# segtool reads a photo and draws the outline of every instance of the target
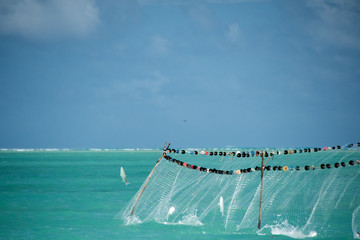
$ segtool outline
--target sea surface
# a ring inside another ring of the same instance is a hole
[[[356,192],[360,191],[359,177],[360,167],[356,166],[341,169],[335,175],[344,182],[335,194],[329,206],[331,208],[338,207],[338,211],[333,211],[328,223],[304,232],[290,219],[281,219],[281,213],[273,212],[265,206],[263,229],[259,232],[256,225],[239,231],[224,229],[226,214],[232,213],[228,211],[221,216],[218,206],[218,199],[212,201],[213,208],[208,208],[205,218],[187,219],[178,214],[178,219],[169,217],[169,204],[163,212],[168,213],[166,221],[159,219],[160,213],[153,217],[145,209],[155,209],[157,195],[155,186],[161,187],[161,177],[167,168],[175,169],[176,181],[180,181],[180,175],[189,173],[193,181],[198,183],[201,179],[193,169],[187,169],[170,162],[163,160],[155,171],[158,175],[151,179],[148,188],[144,190],[144,198],[139,201],[137,212],[138,219],[127,221],[122,216],[126,215],[155,164],[162,154],[162,150],[111,150],[97,149],[83,150],[35,149],[10,150],[0,150],[0,239],[167,239],[290,239],[294,238],[331,239],[334,226],[338,228],[332,239],[354,239],[353,228],[358,229],[359,207],[360,200]],[[312,202],[302,223],[317,221],[315,217],[323,200],[315,196],[304,202]],[[176,189],[180,187],[168,182],[172,187],[176,212],[186,199],[176,198]],[[321,183],[325,177],[318,177],[311,180],[320,182],[321,189],[313,191],[323,191],[322,196],[330,189],[333,183],[325,186]],[[275,200],[282,196],[284,203],[289,194],[273,194],[269,191],[265,197]],[[233,180],[237,188],[242,178],[221,177],[222,184]],[[228,195],[224,192],[225,209],[230,201],[234,202],[237,195]],[[259,201],[254,198],[255,192],[250,194],[249,206],[257,213],[258,209],[252,202]],[[128,184],[125,184],[120,176],[120,167],[125,169]],[[204,180],[211,188],[217,178]],[[308,192],[297,192],[298,196],[313,196]],[[300,182],[309,175],[304,175],[295,179]],[[151,191],[156,194],[146,196],[146,191]],[[341,205],[343,201],[351,201],[353,203]],[[203,202],[196,200],[199,208]],[[232,185],[224,185],[230,191]],[[317,185],[315,181],[307,184]],[[249,217],[253,213],[247,211]],[[250,222],[258,221],[252,218]],[[347,184],[347,179],[352,182]],[[259,179],[258,174],[254,178]],[[208,194],[206,198],[212,198]]]

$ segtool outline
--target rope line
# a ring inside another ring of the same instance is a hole
[[[186,154],[200,155],[213,156],[230,156],[234,157],[235,156],[239,158],[244,157],[242,158],[249,157],[260,156],[261,158],[261,150],[243,151],[228,151],[230,152],[222,151],[215,151],[197,150],[171,149],[167,149],[167,153]],[[272,156],[277,155],[283,154],[286,155],[290,155],[298,153],[305,153],[325,151],[330,150],[334,150],[347,149],[351,148],[355,145],[353,144],[348,144],[342,147],[338,145],[333,147],[313,148],[293,149],[289,149],[281,151],[280,150],[276,151],[272,151],[268,153],[267,151],[264,151],[264,157]],[[356,145],[360,147],[360,143],[359,141]]]
[[[244,173],[250,173],[256,171],[260,171],[261,167],[257,166],[254,168],[248,168],[233,170],[220,170],[213,168],[211,169],[195,165],[192,165],[182,161],[173,158],[165,154],[164,155],[164,159],[169,160],[167,161],[172,162],[184,167],[187,168],[203,172],[219,174],[232,175],[236,174],[238,175]],[[264,167],[264,170],[271,171],[269,170],[278,171],[291,171],[296,170],[294,171],[306,170],[304,171],[319,169],[329,169],[333,167],[336,168],[350,166],[354,166],[355,164],[360,165],[360,160],[349,160],[348,164],[344,162],[338,163],[336,163],[332,165],[328,163],[329,164],[322,164],[319,166],[312,165],[312,166],[305,165],[304,167],[296,166],[268,166]]]

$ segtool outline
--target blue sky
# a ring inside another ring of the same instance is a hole
[[[355,0],[343,1],[316,1],[172,0],[133,0],[125,1],[111,0],[103,1],[81,0],[0,0],[0,148],[159,148],[168,140],[178,147],[259,146],[276,147],[329,146],[360,141],[360,118],[359,109],[360,83],[360,2]]]

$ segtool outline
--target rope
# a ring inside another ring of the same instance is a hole
[[[256,171],[260,171],[261,167],[256,166],[255,168],[249,168],[233,170],[219,170],[214,168],[212,169],[207,168],[195,165],[189,164],[173,158],[167,155],[164,155],[164,158],[169,161],[177,164],[184,167],[203,172],[218,174],[232,175],[236,174],[249,173]],[[322,164],[319,166],[314,166],[316,165],[309,166],[307,165],[303,167],[297,166],[272,166],[274,167],[269,166],[265,166],[267,164],[264,164],[264,169],[264,170],[271,171],[269,170],[278,171],[288,171],[297,170],[295,171],[306,170],[304,171],[319,169],[330,169],[332,166],[331,164]],[[355,164],[360,165],[360,160],[350,160],[347,165],[345,162],[338,163],[332,164],[336,168],[350,166],[354,166]],[[266,163],[267,163],[270,158],[269,158]]]
[[[261,154],[260,154],[262,150],[245,151],[239,152],[241,151],[232,151],[228,152],[222,151],[217,151],[195,150],[187,150],[181,149],[183,150],[175,149],[168,149],[167,151],[168,153],[185,154],[203,155],[210,156],[231,156],[235,156],[239,158],[242,157],[249,157],[260,156],[261,158]],[[265,157],[276,155],[284,154],[285,155],[290,155],[298,153],[304,153],[317,152],[331,150],[336,150],[352,148],[355,144],[348,144],[344,146],[336,145],[338,146],[319,148],[321,147],[313,148],[291,149],[280,151],[280,150],[275,152],[273,151],[269,153],[265,150]],[[355,145],[360,146],[360,142],[359,142]]]

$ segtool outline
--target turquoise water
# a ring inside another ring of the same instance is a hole
[[[52,152],[0,152],[0,205],[1,209],[0,220],[0,239],[122,239],[130,233],[136,238],[141,238],[142,233],[156,236],[156,231],[143,230],[143,226],[139,227],[124,227],[120,222],[113,219],[116,214],[130,199],[141,185],[154,163],[154,159],[158,158],[160,152],[97,152],[83,151],[67,152],[56,151]],[[128,186],[122,183],[119,173],[120,166],[124,166],[131,182]]]
[[[338,169],[313,171],[324,172],[309,179],[307,174],[296,175],[296,180],[284,182],[296,173],[272,175],[268,173],[264,191],[263,230],[257,231],[257,218],[251,216],[259,209],[254,205],[259,176],[257,172],[241,176],[222,176],[208,175],[200,179],[197,172],[164,160],[160,164],[138,204],[136,215],[139,221],[129,222],[118,216],[128,215],[127,210],[133,203],[140,188],[153,168],[154,164],[161,155],[161,151],[152,150],[146,151],[55,151],[0,151],[0,239],[176,239],[267,239],[272,236],[282,240],[292,237],[327,238],[354,239],[352,227],[358,224],[358,214],[356,210],[360,203],[358,189],[360,165]],[[210,203],[203,207],[202,201],[192,197],[192,206],[196,206],[199,217],[186,223],[184,219],[185,209],[182,214],[167,216],[164,222],[163,214],[158,211],[159,205],[164,207],[165,216],[171,204],[176,204],[176,211],[184,209],[182,205],[188,202],[186,189],[192,190],[193,182],[200,183],[205,180],[208,189],[215,185],[223,192],[225,208],[232,203],[234,210],[248,214],[246,220],[249,224],[241,223],[245,227],[236,228],[244,218],[229,217],[233,212],[225,210],[225,216],[220,215],[216,196],[212,196],[210,191],[199,192]],[[245,188],[250,185],[247,196],[238,197],[246,207],[236,207],[235,200],[238,195],[232,194],[238,188]],[[302,188],[293,195],[279,193],[278,186],[295,188],[302,183],[310,188]],[[167,192],[166,185],[172,186],[170,205],[164,205],[164,199],[157,201],[158,196]],[[340,154],[328,157],[319,155],[307,158],[313,158],[320,163],[321,159],[334,162],[345,158]],[[181,183],[181,176],[185,176],[190,185],[184,189],[178,189],[185,184],[175,185],[171,179],[177,175],[176,182]],[[304,225],[308,221],[314,226],[299,234],[288,234]],[[120,166],[125,168],[129,184],[125,186],[120,176]],[[324,185],[323,181],[329,173],[333,174],[334,182],[328,179],[330,185]],[[234,163],[228,165],[224,159],[219,166],[227,168],[236,167]],[[283,179],[275,185],[269,184],[270,180]],[[359,156],[357,149],[349,158]],[[270,200],[279,203],[272,208]],[[288,209],[293,209],[288,218],[286,214]],[[159,214],[151,214],[151,210],[156,210]],[[163,190],[161,181],[166,181]],[[328,204],[323,199],[330,197]],[[321,220],[320,226],[313,223]],[[301,198],[300,203],[292,200]],[[332,208],[327,214],[326,207]],[[206,208],[201,215],[200,210]],[[294,211],[297,206],[300,211]]]

